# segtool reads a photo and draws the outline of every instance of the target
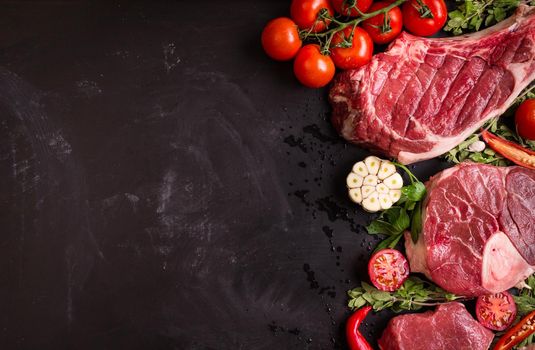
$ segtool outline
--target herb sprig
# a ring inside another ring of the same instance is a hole
[[[433,306],[457,300],[466,300],[467,298],[446,292],[432,283],[423,280],[417,277],[410,276],[399,289],[393,292],[387,292],[381,291],[362,281],[361,286],[348,291],[347,293],[349,297],[348,306],[352,309],[357,309],[365,305],[371,305],[376,312],[388,308],[395,312],[399,312],[405,310],[418,310],[426,306]]]
[[[535,310],[535,275],[531,275],[525,282],[527,287],[523,288],[519,291],[518,296],[513,296],[513,297],[517,306],[518,317],[522,317]]]
[[[407,167],[398,163],[392,162],[398,167],[404,170],[409,177],[411,184],[403,187],[401,190],[402,193],[397,205],[383,211],[379,217],[371,222],[367,227],[368,233],[373,235],[380,234],[388,235],[385,239],[376,246],[375,252],[385,248],[392,248],[397,245],[406,230],[410,229],[413,241],[416,242],[420,233],[422,228],[421,215],[422,208],[421,203],[425,197],[427,192],[424,184],[417,179]]]
[[[503,20],[511,14],[513,10],[517,8],[521,1],[519,0],[460,0],[455,10],[448,13],[449,20],[443,30],[450,31],[455,35],[459,35],[468,32],[478,31],[483,27],[488,27],[497,23]]]

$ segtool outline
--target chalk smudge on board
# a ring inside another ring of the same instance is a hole
[[[94,265],[95,257],[103,255],[92,232],[84,170],[75,159],[75,152],[62,130],[55,125],[53,116],[47,115],[43,98],[47,95],[5,68],[0,66],[0,103],[4,116],[11,124],[12,135],[11,164],[14,181],[18,186],[9,188],[8,191],[22,202],[17,204],[20,226],[13,234],[19,240],[20,248],[17,254],[21,262],[19,276],[22,283],[25,279],[23,268],[29,269],[36,266],[48,272],[47,265],[28,257],[31,252],[24,245],[48,243],[64,235],[67,240],[61,244],[45,246],[51,249],[48,253],[52,262],[59,262],[64,268],[52,271],[63,279],[60,285],[64,292],[46,296],[48,302],[63,306],[54,312],[60,312],[67,327],[74,321],[76,293],[87,278]],[[39,211],[41,222],[32,220],[33,214],[30,210]],[[28,198],[37,204],[30,209],[25,201]],[[85,82],[77,87],[84,88]],[[87,246],[94,248],[88,251]],[[95,86],[89,84],[91,90]]]
[[[173,186],[176,180],[177,174],[172,170],[168,170],[164,176],[160,191],[159,198],[159,205],[157,209],[157,213],[164,213],[169,203],[173,190]]]
[[[98,95],[102,93],[102,90],[97,83],[98,82],[87,80],[81,80],[76,82],[76,85],[79,91],[83,94],[88,98],[90,98]]]
[[[181,62],[180,58],[175,54],[175,52],[176,48],[174,43],[163,44],[164,66],[164,67],[168,75],[177,65],[177,64]]]

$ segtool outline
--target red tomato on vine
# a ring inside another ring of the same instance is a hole
[[[409,0],[402,5],[402,12],[404,25],[407,30],[413,34],[420,36],[431,36],[438,32],[446,23],[448,14],[445,2],[442,0]]]
[[[381,44],[385,44],[390,42],[396,38],[401,32],[403,25],[402,13],[399,7],[394,7],[385,14],[381,14],[365,20],[362,25],[363,29],[367,31],[374,43]],[[373,12],[389,6],[389,3],[380,1],[373,3],[368,12]]]

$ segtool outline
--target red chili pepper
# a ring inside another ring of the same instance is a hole
[[[371,306],[367,306],[359,309],[352,314],[348,320],[346,324],[346,334],[347,340],[350,350],[374,350],[371,346],[360,332],[358,328],[372,308]]]
[[[507,350],[511,349],[529,336],[535,332],[535,310],[526,316],[513,327],[504,335],[500,339],[496,344],[493,350]]]
[[[521,146],[518,144],[504,139],[495,135],[485,130],[481,132],[484,140],[492,149],[513,162],[521,166],[532,169],[535,169],[535,152],[531,150]]]

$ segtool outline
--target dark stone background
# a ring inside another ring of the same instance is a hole
[[[1,349],[344,349],[343,324],[348,314],[345,291],[366,277],[366,261],[376,240],[363,232],[370,217],[349,203],[343,181],[351,166],[367,154],[339,138],[330,125],[326,90],[305,89],[294,80],[290,63],[274,63],[263,54],[259,41],[260,31],[269,18],[288,14],[289,0],[229,1],[208,0],[193,2],[3,2],[0,7],[0,337]],[[364,328],[369,339],[377,338],[391,314],[372,315]],[[446,165],[432,160],[416,167],[415,171],[423,180]]]

